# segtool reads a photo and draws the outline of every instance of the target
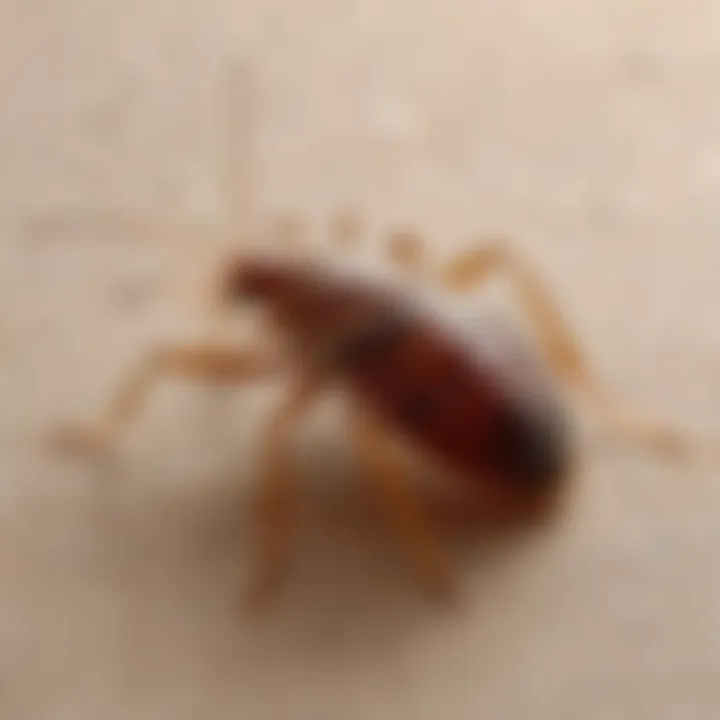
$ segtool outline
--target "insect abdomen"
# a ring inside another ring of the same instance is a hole
[[[545,483],[561,473],[565,462],[565,446],[562,431],[552,414],[538,413],[532,403],[524,403],[508,395],[491,368],[485,370],[469,352],[432,328],[414,320],[378,327],[385,330],[360,341],[347,357],[347,368],[362,397],[396,430],[461,474],[475,478],[490,476],[532,486]]]

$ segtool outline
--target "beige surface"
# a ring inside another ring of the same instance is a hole
[[[240,489],[252,481],[243,420],[267,403],[234,403],[222,437],[203,435],[202,395],[160,393],[124,451],[113,480],[42,454],[37,434],[60,418],[85,417],[100,407],[117,377],[154,337],[191,332],[189,309],[168,291],[182,257],[93,215],[155,214],[173,223],[225,221],[215,165],[222,146],[223,73],[239,61],[254,92],[254,123],[243,116],[240,146],[256,150],[246,171],[254,193],[244,200],[256,219],[273,209],[298,209],[318,223],[338,204],[355,204],[375,229],[396,220],[413,222],[434,237],[438,252],[448,252],[470,233],[507,233],[542,266],[606,377],[627,396],[699,431],[718,429],[720,220],[720,5],[709,1],[582,0],[300,2],[5,0],[0,11],[0,163],[2,346],[2,475],[0,511],[0,716],[4,719],[221,718],[368,719],[720,718],[720,524],[716,469],[662,465],[640,454],[611,452],[591,433],[574,505],[556,532],[460,564],[465,606],[452,615],[427,605],[414,594],[353,482],[335,482],[339,493],[307,507],[292,590],[264,625],[242,620],[232,602],[246,569],[246,503]],[[85,218],[85,227],[42,226],[49,211]],[[326,462],[307,452],[307,478]]]

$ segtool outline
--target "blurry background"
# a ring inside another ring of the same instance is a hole
[[[358,208],[373,239],[396,221],[424,230],[438,255],[450,253],[477,235],[506,234],[540,266],[605,379],[629,401],[703,433],[718,429],[720,214],[720,5],[708,1],[574,0],[296,2],[5,0],[0,11],[0,393],[0,716],[9,720],[126,718],[459,719],[481,718],[716,718],[720,712],[720,523],[716,469],[666,464],[640,453],[612,451],[591,434],[571,511],[554,531],[510,547],[492,546],[458,567],[466,603],[457,613],[442,612],[419,598],[341,457],[333,493],[305,497],[295,573],[276,613],[260,623],[243,618],[236,599],[247,569],[247,508],[242,489],[252,484],[252,429],[245,420],[267,403],[234,393],[217,435],[208,432],[202,394],[192,389],[158,390],[109,477],[84,464],[63,462],[43,452],[42,433],[58,421],[89,418],[101,408],[124,371],[157,338],[196,333],[188,303],[178,299],[176,278],[192,263],[180,243],[154,241],[146,230],[152,218],[171,226],[258,227],[276,211],[297,211],[318,229],[338,206]],[[343,448],[331,435],[302,456],[309,481]],[[223,194],[222,162],[238,157],[236,219]]]

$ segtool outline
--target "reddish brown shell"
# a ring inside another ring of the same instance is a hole
[[[395,320],[393,329],[356,345],[353,353],[344,357],[345,371],[351,386],[390,426],[460,475],[478,482],[487,482],[492,479],[530,488],[547,485],[562,476],[568,460],[566,430],[559,407],[550,401],[548,388],[527,383],[529,390],[518,390],[524,383],[513,383],[511,366],[500,367],[473,352],[467,343],[422,316],[409,316],[404,323]]]
[[[232,285],[267,302],[288,337],[299,350],[299,355],[333,373],[357,399],[371,408],[387,425],[426,454],[476,486],[493,484],[511,492],[543,489],[562,478],[569,462],[569,440],[563,414],[546,377],[520,353],[496,356],[491,342],[472,343],[466,334],[408,294],[397,292],[396,288],[336,273],[310,263],[294,264],[265,260],[244,266]]]

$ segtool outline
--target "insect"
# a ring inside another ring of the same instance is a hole
[[[539,507],[566,481],[574,465],[573,435],[558,380],[582,396],[609,428],[623,436],[658,449],[681,450],[683,441],[674,431],[635,416],[610,398],[592,374],[579,346],[534,268],[505,242],[493,241],[472,247],[437,267],[438,286],[452,292],[464,292],[501,273],[510,281],[522,309],[541,338],[541,352],[534,358],[513,351],[498,354],[500,336],[480,323],[470,328],[453,323],[419,292],[416,284],[367,276],[302,253],[261,251],[227,257],[218,267],[213,286],[218,309],[227,310],[252,303],[260,309],[274,343],[244,351],[214,343],[166,347],[149,354],[129,376],[101,419],[90,426],[61,430],[53,439],[62,450],[97,450],[106,447],[137,414],[155,382],[166,374],[223,383],[250,382],[272,376],[290,379],[289,389],[269,420],[258,449],[262,458],[258,513],[260,531],[252,598],[268,598],[282,577],[290,542],[291,506],[294,478],[289,441],[304,412],[329,388],[340,388],[348,400],[352,438],[367,479],[382,499],[396,533],[424,587],[446,591],[452,584],[437,530],[396,448],[403,446],[434,467],[492,512],[519,515]],[[388,255],[406,279],[423,269],[426,257],[421,236],[399,232],[388,239]],[[343,243],[357,234],[349,215],[336,224]]]
[[[680,435],[624,409],[598,384],[578,344],[534,268],[505,242],[479,243],[438,266],[428,261],[424,240],[413,232],[393,232],[386,241],[387,254],[397,272],[387,279],[362,275],[303,252],[297,241],[302,229],[296,219],[286,217],[275,224],[275,237],[284,241],[285,252],[222,253],[210,286],[213,307],[223,312],[252,303],[264,313],[266,333],[245,350],[220,341],[158,347],[132,368],[99,420],[86,426],[64,428],[52,433],[52,446],[65,452],[97,452],[107,447],[137,417],[154,384],[167,375],[222,385],[280,378],[290,381],[286,396],[274,410],[260,440],[259,527],[256,568],[250,598],[268,599],[283,576],[290,540],[294,475],[289,444],[292,432],[313,403],[327,390],[340,389],[348,401],[351,435],[371,486],[377,493],[422,584],[429,589],[446,590],[452,585],[438,532],[413,483],[399,448],[432,466],[490,513],[512,517],[542,508],[572,473],[575,453],[570,421],[560,390],[561,381],[583,398],[609,428],[624,437],[664,450],[684,449]],[[253,125],[246,121],[254,106],[252,84],[243,65],[230,68],[229,147],[223,152],[218,184],[230,225],[222,238],[248,235],[255,189]],[[453,294],[479,287],[497,274],[508,278],[521,307],[541,341],[538,357],[516,350],[510,333],[474,320],[467,326],[455,322],[419,290],[432,286]],[[360,225],[353,214],[341,213],[333,220],[332,237],[347,250],[357,246]],[[139,237],[188,235],[186,222],[166,231],[150,223]],[[206,236],[195,246],[213,243],[203,228],[188,234]],[[239,99],[244,113],[236,112]]]

